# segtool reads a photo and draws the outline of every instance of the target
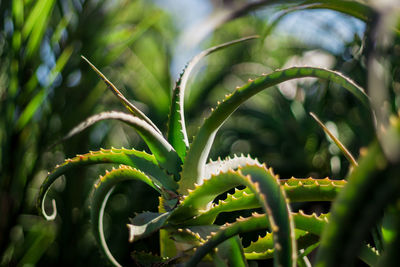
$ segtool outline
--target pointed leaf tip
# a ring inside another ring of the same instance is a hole
[[[309,112],[310,116],[315,120],[324,131],[334,142],[337,146],[342,152],[347,159],[349,161],[353,168],[357,167],[358,165],[357,161],[355,159],[348,149],[342,144],[338,138],[333,135],[333,134],[313,112]]]
[[[147,122],[152,127],[160,134],[162,134],[161,132],[153,122],[142,112],[135,106],[125,98],[125,97],[116,87],[112,82],[107,79],[105,75],[90,62],[87,58],[81,55],[81,58],[85,60],[89,65],[98,75],[104,82],[107,86],[120,101],[130,113]]]

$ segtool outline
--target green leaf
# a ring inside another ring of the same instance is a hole
[[[177,81],[173,90],[172,102],[171,104],[168,122],[168,140],[175,149],[183,161],[186,154],[186,151],[189,145],[185,123],[184,112],[184,98],[185,92],[187,85],[188,80],[192,72],[195,67],[201,60],[203,58],[210,54],[222,49],[238,43],[254,39],[259,37],[257,36],[250,36],[235,40],[216,46],[210,48],[203,51],[190,60],[181,73],[179,78]]]
[[[249,246],[244,248],[245,255],[247,259],[251,260],[255,260],[268,259],[273,257],[274,250],[273,237],[272,233],[267,232],[265,236],[261,237],[261,235],[255,242],[251,242]],[[297,242],[299,250],[310,246],[319,241],[319,237],[313,234],[311,234],[306,231],[295,229],[295,235]]]
[[[26,39],[32,31],[35,25],[37,20],[40,18],[42,10],[46,8],[48,0],[37,0],[32,10],[29,14],[24,24],[23,30],[22,31],[23,39]]]
[[[25,23],[22,31],[22,35],[23,39],[27,38],[29,34],[29,36],[27,45],[26,50],[26,57],[29,58],[37,51],[42,41],[48,23],[50,19],[53,8],[56,1],[54,0],[38,0],[36,4],[32,11],[29,15]]]
[[[13,1],[12,2],[12,12],[15,24],[14,26],[17,28],[21,28],[23,24],[24,20],[24,5],[23,0],[15,0]]]
[[[211,202],[219,195],[241,184],[241,180],[233,178],[238,175],[233,169],[229,169],[225,172],[220,172],[203,181],[204,183],[200,185],[195,185],[193,189],[188,189],[189,195],[184,196],[180,204],[173,212],[170,219],[172,221],[177,220],[175,221],[181,223],[187,219],[191,219],[195,216],[211,208]],[[255,166],[262,167],[257,161]],[[249,167],[253,165],[251,165],[241,166],[244,167]]]
[[[308,178],[304,179],[294,178],[288,179],[281,179],[280,181],[291,203],[292,202],[321,201],[331,201],[335,200],[338,193],[344,188],[347,183],[345,180],[335,180],[327,178],[321,179]]]
[[[400,194],[397,194],[397,200],[395,204],[389,206],[385,214],[382,227],[382,234],[384,241],[384,247],[385,249],[382,256],[377,265],[377,266],[381,267],[388,266],[396,266],[398,263],[398,249],[400,245]]]
[[[241,239],[237,235],[230,238],[223,242],[218,246],[217,252],[214,258],[214,262],[216,261],[215,258],[218,257],[223,264],[223,265],[220,266],[235,267],[246,267],[248,266],[246,260],[241,241]]]
[[[254,224],[244,227],[240,226],[242,219],[239,219],[238,223],[235,228],[227,228],[219,231],[201,247],[197,249],[195,254],[185,266],[192,266],[197,263],[213,248],[227,239],[239,233],[249,231],[266,228],[269,224],[275,236],[275,247],[278,248],[275,252],[275,264],[285,266],[295,266],[296,258],[296,246],[294,236],[294,226],[289,207],[286,201],[286,197],[282,189],[276,176],[269,170],[264,167],[254,166],[245,166],[236,171],[230,171],[214,176],[216,181],[217,179],[233,184],[234,182],[247,186],[256,196],[261,206],[268,216],[269,223],[266,216],[262,215],[263,219],[254,221]],[[205,194],[201,199],[201,203],[198,201],[199,195],[194,200],[191,193],[187,198],[191,200],[186,201],[193,205],[197,204],[201,207],[208,202],[208,198]],[[204,185],[213,179],[213,177],[209,180],[204,181]],[[252,216],[257,219],[257,214]],[[224,185],[221,184],[219,190]],[[214,194],[215,190],[210,194]]]
[[[321,239],[321,245],[317,257],[317,266],[330,266],[351,265],[354,260],[354,256],[357,255],[362,243],[367,237],[370,229],[379,219],[384,208],[391,202],[394,195],[396,195],[400,188],[400,180],[397,179],[399,171],[398,166],[389,165],[384,157],[381,149],[375,141],[369,148],[367,153],[359,162],[359,166],[353,170],[348,180],[348,184],[339,194],[337,199],[333,205],[331,214],[330,222],[325,229]],[[363,209],[359,209],[362,205]]]
[[[204,177],[206,161],[217,131],[221,126],[229,117],[241,104],[254,95],[265,89],[291,79],[306,77],[314,77],[328,80],[336,83],[342,86],[358,98],[362,103],[368,107],[369,99],[364,90],[348,78],[338,72],[325,69],[310,67],[293,67],[287,69],[275,71],[267,75],[264,75],[254,80],[250,80],[247,84],[237,88],[232,94],[227,96],[222,103],[219,103],[217,107],[205,121],[193,141],[191,145],[184,163],[182,173],[182,177],[180,182],[180,193],[185,194],[188,188],[192,187],[194,183],[200,183]]]
[[[247,254],[253,253],[257,253],[266,252],[269,248],[271,251],[274,247],[273,234],[269,232],[267,232],[265,236],[259,236],[257,240],[250,243],[250,245],[244,248],[244,252]],[[299,234],[298,230],[295,230],[295,234]],[[271,259],[273,254],[271,252]]]
[[[167,173],[172,174],[178,179],[181,166],[181,160],[173,148],[165,139],[161,134],[145,121],[132,115],[120,112],[113,111],[109,112],[103,112],[90,117],[70,131],[63,139],[64,141],[89,127],[95,123],[104,120],[112,119],[115,120],[119,120],[133,127],[144,140],[155,157],[160,166],[165,169]]]
[[[21,130],[24,127],[29,123],[36,112],[41,106],[45,100],[49,92],[50,87],[61,72],[70,58],[73,52],[72,46],[66,47],[57,60],[56,64],[51,71],[48,77],[48,85],[40,90],[33,98],[25,108],[20,116],[17,121],[17,129]],[[37,84],[37,80],[33,83]]]
[[[185,266],[192,266],[205,255],[211,251],[215,247],[226,240],[241,233],[245,233],[258,230],[262,230],[270,227],[270,223],[267,218],[265,214],[261,214],[253,213],[251,217],[245,218],[240,217],[233,223],[223,225],[219,231],[211,233],[211,234],[207,239],[204,244],[197,249],[195,254]],[[276,253],[271,250],[265,253]]]
[[[211,161],[205,166],[205,173],[204,178],[207,179],[211,177],[212,175],[216,175],[220,173],[221,172],[226,172],[231,169],[231,170],[235,170],[241,167],[248,165],[256,165],[261,166],[261,163],[256,159],[252,159],[249,154],[248,156],[240,155],[241,156],[234,155],[233,158],[229,157],[228,157],[223,160],[222,161],[219,157],[216,161],[209,160]]]
[[[153,182],[157,187],[164,187],[169,190],[176,190],[177,186],[172,177],[167,176],[158,166],[154,156],[140,151],[124,149],[116,149],[115,148],[108,150],[102,150],[81,155],[78,155],[71,159],[66,160],[63,164],[59,165],[50,173],[42,184],[39,193],[37,201],[37,207],[39,211],[47,220],[53,220],[56,216],[56,212],[55,203],[53,199],[53,211],[51,215],[49,215],[45,212],[44,205],[46,196],[51,186],[55,181],[59,177],[68,171],[72,169],[94,164],[102,164],[106,163],[121,164],[137,168],[149,175]]]
[[[100,245],[103,252],[113,265],[117,266],[121,266],[111,253],[108,247],[105,239],[103,223],[103,218],[105,209],[108,199],[111,194],[113,190],[115,185],[121,182],[131,180],[138,180],[143,182],[155,189],[150,178],[143,173],[137,170],[127,166],[121,166],[117,169],[113,169],[111,172],[107,172],[106,175],[102,176],[95,185],[93,192],[90,198],[91,200],[91,224],[94,235],[97,241]]]
[[[138,239],[146,237],[163,227],[170,214],[171,213],[163,213],[146,212],[136,215],[132,220],[131,218],[131,223],[127,224],[129,231],[129,242],[133,242]]]
[[[290,203],[316,201],[333,201],[336,197],[339,191],[343,188],[346,183],[346,180],[332,180],[327,178],[323,179],[311,179],[313,178],[301,179],[291,178],[289,179],[284,179],[280,180],[280,183],[283,188]],[[185,222],[188,225],[198,225],[215,223],[214,222],[217,216],[223,212],[230,212],[248,209],[261,208],[260,204],[257,200],[256,195],[248,188],[241,190],[235,189],[235,193],[227,195],[226,199],[220,200],[217,204],[213,204],[210,208],[197,214],[194,218]]]
[[[227,239],[238,234],[270,228],[272,228],[270,221],[265,214],[261,214],[253,213],[251,217],[245,218],[240,217],[236,222],[223,225],[220,230],[211,234],[200,248],[198,248],[196,253],[202,255],[209,252],[212,248]],[[309,246],[311,244],[316,242],[315,236],[320,236],[328,223],[328,214],[322,214],[318,216],[315,214],[308,215],[301,211],[300,212],[291,214],[295,225],[300,248]],[[263,259],[271,256],[274,252],[273,247],[269,250],[268,248],[271,244],[273,238],[271,232],[259,243],[252,243],[249,248],[245,248],[245,254],[248,259]],[[369,264],[372,262],[376,262],[378,257],[374,248],[368,245],[363,245],[360,254],[360,258]],[[263,247],[268,250],[262,252]]]
[[[25,249],[24,254],[20,259],[17,266],[37,265],[40,260],[49,248],[53,243],[56,238],[56,225],[47,223],[45,224],[37,223],[29,226],[29,230],[24,235],[24,241],[23,246]],[[2,266],[4,263],[2,261]]]
[[[61,41],[60,40],[62,37],[64,30],[66,30],[72,19],[73,15],[72,13],[68,13],[63,17],[61,19],[57,25],[51,37],[51,44],[57,44]]]

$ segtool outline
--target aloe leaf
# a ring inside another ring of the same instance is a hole
[[[386,266],[396,266],[398,263],[398,249],[400,246],[400,205],[398,204],[400,199],[400,195],[398,195],[397,201],[397,205],[391,205],[387,210],[384,217],[382,228],[382,235],[384,240],[384,244],[385,250],[382,256],[377,265],[377,266],[381,267]]]
[[[241,184],[241,180],[233,177],[241,175],[230,168],[228,171],[214,175],[213,175],[208,179],[204,180],[204,183],[200,185],[194,185],[194,188],[188,190],[189,194],[183,197],[181,202],[179,206],[174,210],[170,218],[171,221],[175,221],[180,223],[186,219],[190,219],[204,211],[210,208],[213,200],[219,195]],[[249,167],[252,165],[247,165],[243,167]],[[260,168],[263,168],[258,165],[254,165]]]
[[[274,245],[273,234],[269,232],[267,232],[265,236],[259,236],[257,240],[250,243],[250,245],[244,248],[244,252],[247,253],[259,252],[263,252],[268,249],[273,249]],[[301,230],[295,229],[295,233],[296,239],[301,238],[299,237],[303,236],[307,235],[307,232]]]
[[[198,248],[194,257],[200,257],[210,252],[212,248],[227,239],[238,234],[270,228],[272,228],[271,223],[267,216],[264,214],[253,213],[251,217],[245,218],[240,217],[236,222],[223,225],[218,232],[213,233],[207,239],[202,246]],[[293,213],[292,217],[296,228],[295,231],[299,231],[299,240],[302,235],[302,231],[318,236],[322,234],[324,228],[328,223],[328,214],[321,214],[319,217],[315,214],[308,215],[301,211],[297,213]],[[267,257],[274,253],[275,249],[265,251],[262,253],[257,251],[262,249],[255,244],[254,243],[250,249],[245,248],[245,254],[248,259],[259,259],[263,257]],[[359,257],[370,265],[378,260],[378,256],[373,248],[368,245],[363,245]],[[302,240],[300,244],[302,247],[314,242],[315,238],[313,236],[312,240]],[[269,237],[268,235],[264,241],[266,246],[270,245]],[[190,261],[187,265],[188,267],[194,261]]]
[[[300,229],[319,236],[321,235],[323,230],[325,226],[328,222],[329,214],[320,214],[318,217],[315,213],[309,214],[305,214],[301,209],[298,213],[293,213],[293,217],[295,222],[295,225],[296,229]]]
[[[178,229],[168,228],[170,231],[170,238],[174,240],[175,242],[174,246],[178,246],[180,251],[185,251],[184,257],[186,258],[194,252],[201,244],[205,242],[205,238],[213,232],[217,231],[220,227],[216,225],[203,225],[199,226],[192,226]],[[213,253],[210,253],[212,257],[208,257],[207,260],[212,260],[215,267],[216,266],[245,266],[246,263],[243,250],[240,239],[237,237],[233,237],[221,243]]]
[[[329,80],[342,86],[357,97],[362,103],[368,107],[369,99],[364,90],[348,78],[338,72],[325,69],[310,67],[294,67],[287,69],[275,71],[267,75],[264,75],[254,80],[250,80],[247,84],[237,88],[232,94],[227,96],[222,103],[219,103],[217,107],[205,121],[193,141],[191,145],[184,163],[182,173],[182,178],[180,182],[180,193],[185,194],[188,188],[192,187],[193,183],[200,183],[204,177],[205,169],[204,171],[206,161],[217,131],[221,126],[240,105],[252,96],[265,89],[285,81],[297,78],[310,77],[314,77]]]
[[[148,236],[163,227],[170,214],[168,213],[163,213],[146,212],[136,215],[132,220],[131,218],[131,223],[127,224],[129,231],[129,242],[133,242],[137,240]]]
[[[328,226],[331,218],[330,214],[322,214],[318,216],[314,213],[310,215],[305,214],[301,209],[298,213],[293,213],[294,220],[296,229],[300,229],[319,236],[323,234],[324,229]],[[356,257],[356,255],[367,264],[373,266],[377,262],[379,255],[374,247],[367,244],[360,243],[360,249],[357,254],[353,255]]]
[[[187,251],[199,246],[202,242],[206,242],[205,241],[198,231],[194,230],[194,228],[192,231],[193,226],[191,227],[187,227],[174,229],[174,228],[169,229],[170,238],[175,241],[175,245],[178,247],[180,251]],[[198,229],[198,227],[211,226],[209,225],[203,225],[201,226],[197,226]],[[196,225],[194,227],[196,230]]]
[[[168,123],[168,140],[175,149],[183,161],[186,154],[186,151],[189,145],[185,123],[184,112],[184,98],[185,92],[187,85],[188,80],[192,72],[195,67],[201,60],[203,58],[210,54],[222,49],[238,43],[258,38],[258,36],[249,36],[221,44],[207,49],[203,51],[190,60],[181,73],[179,78],[177,81],[173,90],[172,102],[171,104]]]
[[[316,201],[333,201],[336,197],[339,191],[343,188],[347,181],[344,180],[332,180],[327,178],[323,179],[311,179],[313,178],[301,179],[291,178],[284,180],[285,179],[280,180],[280,183],[283,188],[290,203]],[[209,209],[201,212],[191,219],[184,223],[188,225],[196,225],[209,224],[213,223],[219,214],[223,212],[229,212],[248,209],[261,208],[260,204],[257,200],[256,195],[248,188],[241,190],[235,189],[235,193],[227,195],[226,199],[221,200],[217,203],[212,205]]]
[[[216,204],[212,204],[212,206],[204,211],[200,211],[197,215],[190,219],[184,222],[187,225],[195,225],[212,224],[216,220],[217,216],[223,212],[229,212],[248,209],[261,208],[260,204],[254,194],[251,190],[241,190],[235,189],[235,195],[228,194],[226,200],[221,200]]]
[[[248,156],[240,155],[241,156],[234,155],[233,158],[229,157],[228,157],[223,160],[222,161],[219,157],[216,161],[209,160],[211,161],[205,166],[205,176],[204,174],[205,179],[209,179],[212,175],[216,175],[222,172],[226,172],[231,169],[234,170],[247,165],[256,165],[261,166],[261,163],[256,159],[251,158],[248,154]]]
[[[97,241],[100,245],[102,250],[106,256],[114,266],[121,266],[111,253],[107,245],[104,234],[103,219],[105,209],[108,199],[112,192],[116,184],[124,181],[133,180],[138,180],[143,182],[147,184],[154,189],[156,189],[153,184],[150,178],[143,173],[137,170],[127,166],[121,166],[117,169],[113,169],[111,172],[108,172],[98,180],[94,187],[91,197],[91,219],[93,232],[95,237]]]
[[[110,119],[119,120],[131,126],[136,130],[146,143],[151,151],[154,155],[157,161],[162,168],[166,169],[167,172],[174,175],[177,180],[181,166],[181,160],[171,145],[166,141],[164,137],[160,134],[150,125],[146,121],[126,113],[112,111],[110,112],[103,112],[90,117],[70,131],[62,140],[65,140],[71,137],[100,121]]]
[[[205,260],[211,260],[214,266],[228,267],[233,266],[241,267],[244,266],[248,266],[246,260],[240,238],[238,236],[234,236],[222,242],[217,246],[215,250],[211,251],[208,256],[205,257]],[[187,228],[182,229],[184,232],[191,235],[195,245],[190,248],[191,249],[186,249],[188,256],[197,250],[197,247],[201,246],[206,241],[204,240],[214,232],[219,230],[221,226],[213,225],[204,225],[200,226],[194,226]]]
[[[270,223],[265,214],[261,214],[253,213],[251,217],[247,218],[239,217],[234,223],[230,223],[223,225],[219,231],[211,233],[204,244],[197,249],[195,254],[185,266],[192,266],[208,253],[215,247],[226,240],[241,233],[244,233],[259,230],[266,229],[267,227],[271,227]],[[270,250],[265,253],[276,253],[276,249],[275,251]],[[277,265],[276,261],[274,265]],[[285,266],[284,264],[280,266]]]
[[[274,249],[267,249],[261,252],[245,252],[245,256],[247,260],[262,260],[269,259],[273,258],[275,252]]]
[[[168,190],[175,191],[177,188],[177,184],[173,180],[173,178],[167,175],[163,170],[159,168],[153,155],[131,149],[132,150],[124,149],[117,149],[113,148],[108,150],[102,149],[99,151],[92,152],[74,157],[74,158],[65,160],[62,164],[59,165],[50,173],[42,184],[38,195],[37,204],[39,211],[47,220],[53,220],[56,216],[55,203],[53,199],[53,211],[51,215],[49,215],[45,212],[44,205],[46,196],[51,186],[55,181],[59,177],[68,171],[77,168],[88,165],[110,163],[117,164],[121,164],[137,168],[149,175],[153,182],[157,187],[164,188]]]
[[[307,178],[303,179],[295,178],[288,179],[281,179],[280,181],[287,196],[291,202],[323,201],[331,201],[335,200],[338,193],[344,188],[347,183],[346,180],[335,180],[327,178],[321,179]]]
[[[230,171],[214,176],[216,181],[218,179],[227,183],[234,181],[239,184],[249,187],[256,195],[261,206],[268,215],[270,225],[275,237],[275,247],[279,247],[275,252],[275,264],[285,266],[294,266],[296,261],[296,246],[294,238],[294,227],[293,222],[283,189],[282,189],[276,176],[269,170],[265,166],[261,167],[257,166],[245,166],[236,171]],[[195,254],[185,266],[192,266],[201,260],[210,250],[221,242],[237,234],[237,229],[230,234],[225,232],[217,237],[215,241],[209,242],[197,249]],[[266,218],[259,224],[256,223],[254,230],[257,229],[266,228]],[[194,204],[199,204],[199,198],[193,199],[192,197],[189,202]],[[208,201],[207,196],[203,196],[205,197],[200,199],[203,205]],[[206,189],[206,183],[207,179],[203,185]],[[191,193],[188,198],[192,196]]]
[[[81,56],[100,77],[105,83],[107,86],[121,102],[126,108],[126,109],[134,115],[141,119],[145,121],[150,125],[161,135],[163,134],[161,132],[154,123],[142,112],[139,109],[126,99],[124,95],[117,89],[115,85],[106,78],[104,74],[99,71],[88,59],[83,56]]]
[[[353,156],[348,150],[340,141],[339,139],[335,137],[331,131],[324,125],[314,113],[310,112],[310,114],[313,118],[319,125],[324,131],[334,142],[342,152],[352,166],[354,168],[358,166],[358,164]]]
[[[328,226],[331,218],[330,214],[322,214],[318,216],[314,213],[310,215],[305,214],[301,209],[298,213],[294,213],[293,216],[295,224],[296,229],[300,229],[311,233],[320,236],[323,234],[324,229]],[[379,255],[374,247],[373,247],[368,244],[364,244],[360,241],[360,249],[357,254],[353,255],[356,257],[356,255],[368,265],[373,266],[378,261]]]
[[[339,194],[337,199],[333,204],[330,222],[325,229],[321,239],[321,245],[317,257],[317,266],[330,266],[351,265],[360,248],[362,242],[367,236],[370,229],[379,219],[384,208],[392,201],[392,197],[399,191],[400,186],[399,179],[397,179],[399,171],[398,167],[388,164],[379,145],[375,141],[369,148],[367,153],[359,162],[359,166],[353,170],[348,180],[348,184]],[[357,228],[357,232],[352,230]],[[360,209],[361,204],[364,208]]]
[[[211,236],[209,236],[204,244],[197,249],[193,257],[187,262],[185,266],[193,266],[197,263],[208,253],[215,247],[224,241],[238,234],[262,229],[266,229],[270,225],[268,220],[265,214],[254,214],[249,218],[243,218],[241,217],[231,224],[227,224],[223,225],[219,231],[211,233]]]
[[[381,257],[381,256],[378,250],[374,247],[369,244],[362,244],[362,246],[359,252],[358,257],[365,263],[369,266],[377,266],[377,263],[380,261]],[[389,265],[384,265],[387,266]]]
[[[319,242],[314,243],[316,244],[311,245],[302,252],[299,256],[300,257],[304,257],[311,253],[313,251],[319,246]]]
[[[306,248],[307,249],[300,250],[301,254],[300,252],[297,263],[299,267],[308,267],[312,266],[310,261],[309,260],[307,256],[309,254],[313,251],[319,246],[319,242],[315,242],[315,243]]]
[[[244,246],[244,251],[246,254],[267,252],[265,251],[270,250],[272,251],[274,247],[273,234],[269,232],[267,232],[265,236],[259,236],[257,240],[256,241],[252,241],[249,246],[245,247]],[[295,231],[295,235],[298,236],[301,231],[301,233],[305,232],[300,230],[300,231],[296,229]],[[271,259],[273,255],[271,252]]]
[[[233,177],[240,175],[232,171],[213,176],[209,179],[205,180],[202,185],[197,185],[193,190],[189,189],[188,192],[189,194],[183,197],[181,202],[179,206],[174,210],[170,218],[171,221],[178,223],[192,218],[197,215],[202,211],[205,211],[212,204],[211,202],[219,195],[230,189],[240,185],[240,181],[239,181]]]
[[[268,259],[273,257],[274,250],[273,237],[272,233],[267,232],[265,236],[257,238],[258,240],[251,242],[249,246],[244,248],[244,252],[247,260],[257,260]],[[319,237],[315,235],[299,229],[295,229],[295,235],[297,242],[299,250],[306,248],[318,242]]]
[[[216,260],[215,258],[218,257],[222,263],[221,266],[231,267],[246,267],[248,266],[243,249],[241,241],[239,237],[240,236],[232,236],[234,237],[228,239],[220,244],[218,247],[216,254],[214,258],[214,263],[215,265]]]

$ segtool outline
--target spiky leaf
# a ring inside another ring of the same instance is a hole
[[[106,205],[109,197],[114,189],[115,185],[124,181],[133,181],[137,180],[145,183],[154,189],[156,189],[153,185],[151,179],[143,173],[137,170],[127,166],[121,166],[117,169],[113,169],[111,172],[107,172],[103,177],[102,175],[96,184],[95,184],[93,192],[91,196],[91,207],[90,211],[91,215],[91,224],[94,235],[97,241],[100,245],[102,250],[109,260],[116,266],[121,266],[111,253],[108,247],[105,239],[103,223],[103,218]]]
[[[112,119],[113,120],[119,120],[133,127],[144,140],[155,157],[160,166],[167,170],[167,172],[174,175],[177,180],[181,166],[181,160],[174,149],[161,134],[145,121],[141,119],[125,113],[113,111],[110,112],[103,112],[90,117],[70,131],[63,139],[67,139],[76,134],[84,130],[94,124],[100,121]]]
[[[56,213],[55,201],[53,205],[53,212],[50,216],[45,212],[44,205],[44,201],[51,186],[56,180],[56,179],[70,170],[84,166],[96,164],[102,164],[106,163],[121,164],[137,168],[149,175],[155,185],[160,188],[164,188],[168,190],[176,190],[177,186],[172,177],[168,176],[163,170],[159,168],[154,156],[144,152],[137,151],[133,149],[117,149],[113,148],[107,150],[103,149],[74,157],[74,158],[65,160],[65,162],[57,166],[47,177],[41,186],[37,200],[37,208],[39,209],[39,213],[43,215],[47,220],[55,219]]]
[[[190,60],[185,67],[181,73],[179,78],[177,81],[173,90],[172,101],[170,109],[168,124],[168,140],[175,149],[182,160],[183,160],[186,155],[186,151],[189,145],[185,123],[184,112],[184,104],[185,92],[188,80],[194,68],[201,60],[203,58],[210,54],[227,47],[241,42],[253,39],[259,36],[249,36],[218,45],[207,49],[203,51]]]
[[[236,183],[244,185],[250,188],[256,195],[259,202],[269,218],[269,224],[274,233],[275,245],[278,249],[275,252],[275,264],[285,266],[294,266],[296,261],[296,246],[294,238],[294,226],[288,205],[286,201],[286,196],[277,179],[272,172],[264,167],[254,166],[245,166],[236,171],[229,171],[226,173],[222,173],[216,176],[215,181],[219,178],[227,183],[230,181],[236,181]],[[186,265],[191,266],[199,261],[214,247],[223,241],[239,233],[237,228],[232,234],[225,232],[217,237],[216,240],[207,243],[198,249],[196,253]],[[260,229],[267,227],[266,216],[264,221],[259,221],[253,226],[253,230]],[[201,206],[208,203],[205,194]],[[188,197],[192,204],[199,204],[197,201]],[[238,228],[246,231],[251,228]]]
[[[131,223],[127,224],[129,231],[129,241],[132,242],[140,238],[146,237],[156,231],[163,227],[170,214],[168,213],[159,213],[149,212],[145,212],[137,215],[132,219],[131,218]]]
[[[392,197],[397,193],[400,188],[400,180],[397,178],[399,171],[398,167],[390,166],[384,157],[381,148],[375,143],[369,147],[367,154],[359,161],[359,166],[353,170],[348,180],[348,184],[339,195],[332,208],[332,215],[330,219],[330,223],[325,229],[321,241],[321,245],[317,259],[317,266],[330,266],[351,265],[360,248],[363,241],[367,236],[369,230],[378,219],[384,207],[390,202]],[[363,205],[363,209],[359,208]]]
[[[286,195],[291,203],[297,202],[316,201],[331,201],[335,199],[339,191],[343,188],[346,183],[346,180],[332,180],[327,178],[323,179],[311,179],[313,178],[301,179],[292,178],[288,179],[283,179],[279,181],[285,191]],[[227,195],[226,199],[221,200],[217,203],[212,205],[209,209],[201,212],[192,219],[185,223],[189,225],[195,225],[210,224],[214,222],[218,215],[224,212],[229,212],[241,210],[259,208],[261,207],[255,195],[248,187],[242,190],[235,189],[235,193]]]
[[[308,77],[314,77],[329,80],[342,86],[357,97],[364,105],[368,106],[369,100],[363,89],[356,84],[351,80],[338,72],[325,69],[310,67],[294,67],[283,70],[278,70],[250,81],[246,84],[238,88],[230,95],[226,97],[222,103],[219,103],[217,107],[205,121],[196,136],[190,148],[183,167],[182,174],[182,178],[180,182],[180,193],[185,194],[190,187],[195,183],[201,183],[205,173],[205,164],[217,131],[233,112],[244,102],[252,96],[265,89],[285,81],[297,78]]]

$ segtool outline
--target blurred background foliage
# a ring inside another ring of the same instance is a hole
[[[230,47],[208,57],[190,81],[190,90],[186,107],[189,138],[195,133],[200,122],[193,118],[205,117],[219,100],[249,79],[276,69],[296,65],[312,65],[341,71],[365,88],[366,74],[365,36],[368,29],[362,21],[334,11],[308,10],[281,11],[283,5],[274,5],[205,31],[211,17],[244,1],[193,1],[189,4],[184,1],[72,0],[15,0],[0,2],[0,262],[1,266],[68,266],[103,265],[104,261],[90,232],[87,199],[92,183],[105,168],[94,167],[69,173],[70,178],[56,184],[50,193],[57,201],[59,215],[55,222],[48,222],[36,215],[35,198],[40,185],[48,171],[65,159],[86,151],[114,147],[133,147],[137,149],[147,149],[139,137],[128,128],[117,122],[102,122],[58,145],[51,147],[72,128],[90,115],[107,110],[123,110],[122,106],[79,55],[87,57],[132,101],[165,132],[171,89],[178,74],[190,57],[202,49],[248,35],[259,34],[261,39]],[[348,162],[333,143],[310,116],[309,112],[315,112],[350,150],[357,157],[360,149],[371,141],[374,130],[369,113],[347,92],[328,82],[312,79],[304,79],[285,83],[248,100],[223,127],[217,136],[211,155],[214,159],[238,153],[250,154],[269,164],[283,179],[294,174],[298,177],[343,178],[349,170]],[[156,198],[144,188],[128,185],[119,187],[111,200],[109,211],[105,218],[107,233],[111,233],[109,245],[115,256],[125,263],[132,262],[128,255],[133,248],[157,251],[157,237],[128,245],[125,218],[144,210],[156,211],[157,203],[151,202]],[[393,92],[400,93],[400,43],[397,36],[392,53]],[[393,110],[398,110],[400,98],[393,96]]]

